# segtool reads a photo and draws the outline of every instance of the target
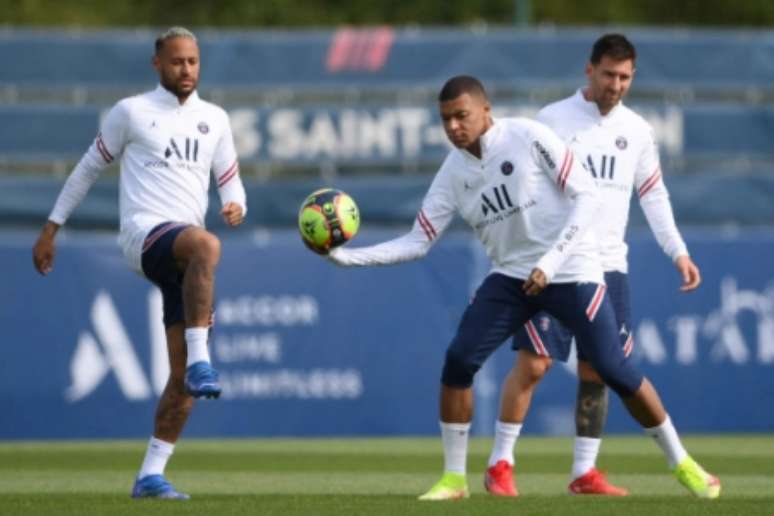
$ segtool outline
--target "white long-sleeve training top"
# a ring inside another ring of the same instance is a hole
[[[628,272],[626,236],[632,190],[636,190],[641,206],[651,229],[664,252],[674,260],[688,251],[675,222],[668,192],[663,182],[658,149],[651,126],[639,115],[621,103],[616,106],[605,116],[601,115],[596,104],[584,98],[582,90],[578,90],[573,96],[548,105],[538,113],[537,119],[552,128],[570,147],[596,181],[602,197],[602,207],[594,219],[594,228],[600,248],[603,270]]]
[[[211,171],[214,176],[222,203],[235,202],[246,212],[246,196],[239,174],[239,167],[228,116],[222,108],[200,99],[195,90],[181,106],[176,96],[159,85],[155,90],[119,101],[106,116],[95,140],[68,178],[49,217],[51,221],[63,225],[103,170],[120,158],[120,229],[119,242],[131,267],[141,273],[141,248],[148,233],[154,226],[167,221],[181,222],[203,227],[208,204],[208,193]]]
[[[411,231],[399,238],[373,246],[358,248],[339,247],[331,251],[329,258],[339,265],[384,265],[416,259],[425,255],[457,213],[472,227],[492,262],[492,270],[519,279],[527,279],[533,268],[539,267],[552,282],[604,282],[593,232],[587,231],[599,205],[599,198],[594,181],[559,137],[543,124],[523,118],[494,120],[494,124],[481,138],[481,160],[461,148],[451,150],[434,179],[424,199]]]

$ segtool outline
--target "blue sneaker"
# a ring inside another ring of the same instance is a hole
[[[218,398],[221,393],[221,387],[219,383],[219,375],[208,362],[200,361],[189,366],[186,371],[185,382],[185,387],[188,393],[195,398],[205,397],[208,398]]]
[[[146,476],[141,479],[136,479],[131,494],[131,498],[153,498],[166,499],[187,500],[191,497],[187,494],[178,492],[162,475],[155,474]]]

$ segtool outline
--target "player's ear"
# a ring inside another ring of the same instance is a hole
[[[585,70],[585,74],[588,76],[586,77],[590,77],[593,71],[593,64],[590,62],[589,61],[586,65]]]
[[[154,68],[158,71],[160,71],[161,67],[161,62],[159,57],[158,54],[154,54],[152,58],[152,64]]]

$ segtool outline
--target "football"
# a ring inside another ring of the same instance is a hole
[[[299,212],[298,221],[299,229],[304,243],[312,250],[320,254],[325,254],[332,249],[345,243],[355,236],[358,230],[360,222],[359,210],[353,199],[347,194],[339,190],[328,188],[324,188],[314,192],[307,197],[302,204]]]

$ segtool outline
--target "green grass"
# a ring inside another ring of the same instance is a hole
[[[485,494],[481,482],[491,441],[477,438],[471,442],[468,464],[471,499],[459,502],[418,502],[415,498],[439,478],[442,465],[440,439],[322,439],[182,440],[166,472],[178,488],[192,494],[191,502],[132,500],[127,496],[146,444],[140,441],[68,442],[0,442],[0,514],[22,515],[35,514],[79,515],[190,514],[233,515],[382,515],[445,514],[573,515],[577,514],[646,516],[740,514],[774,514],[774,436],[686,437],[685,444],[697,460],[723,480],[723,493],[716,502],[691,498],[666,471],[665,461],[654,444],[643,437],[606,437],[598,465],[609,472],[612,480],[631,489],[630,498],[571,497],[565,493],[571,461],[571,438],[521,438],[517,448],[517,484],[522,495],[517,499],[496,499]]]

